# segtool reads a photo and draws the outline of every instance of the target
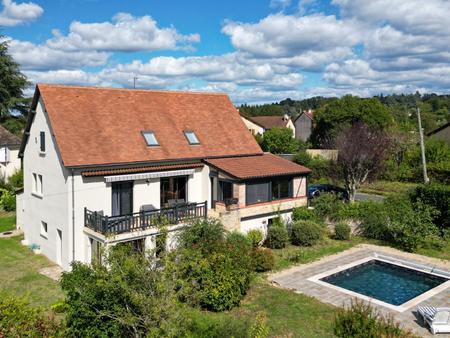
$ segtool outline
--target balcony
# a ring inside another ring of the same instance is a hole
[[[172,225],[188,222],[200,218],[207,218],[207,201],[199,203],[188,203],[177,205],[173,207],[144,211],[126,215],[114,216],[104,216],[99,212],[91,211],[85,208],[85,226],[94,231],[106,235],[113,235],[144,230],[157,227],[163,220]]]

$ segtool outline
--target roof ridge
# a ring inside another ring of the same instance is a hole
[[[37,86],[50,87],[74,88],[81,89],[109,90],[114,91],[127,91],[150,92],[173,93],[191,94],[202,95],[208,95],[229,96],[224,92],[219,92],[197,91],[180,90],[160,89],[147,89],[125,88],[106,87],[96,86],[92,86],[70,85],[59,84],[45,83],[37,83]]]

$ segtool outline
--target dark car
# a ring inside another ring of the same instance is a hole
[[[341,199],[347,201],[349,200],[349,196],[347,191],[343,188],[327,184],[312,184],[314,185],[309,185],[308,190],[308,197],[309,199],[313,199],[321,194],[326,193],[332,193],[336,195]]]

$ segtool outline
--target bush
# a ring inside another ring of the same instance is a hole
[[[228,310],[237,305],[246,293],[252,277],[253,267],[251,256],[251,244],[244,235],[237,233],[226,233],[222,224],[211,220],[200,220],[181,230],[179,236],[179,248],[170,254],[171,262],[171,270],[177,281],[177,288],[179,292],[179,299],[191,305],[214,311],[221,311]]]
[[[24,187],[23,186],[23,172],[21,168],[20,170],[18,170],[14,173],[13,173],[9,179],[9,183],[12,187],[16,189]]]
[[[4,189],[0,189],[0,193],[1,195],[0,200],[0,204],[1,208],[5,211],[15,211],[16,209],[16,198],[15,194],[8,190]]]
[[[307,207],[298,207],[293,209],[292,214],[292,220],[295,221],[320,221],[320,217],[317,216],[314,210],[306,208]]]
[[[315,156],[313,157],[305,151],[301,151],[294,156],[293,161],[298,164],[305,166],[312,170],[308,180],[311,182],[325,181],[329,181],[331,176],[334,169],[333,165],[333,161],[328,160],[323,158],[319,156]]]
[[[361,338],[359,337],[372,338],[387,337],[396,338],[411,338],[416,337],[409,331],[403,331],[398,323],[394,322],[393,317],[383,317],[372,309],[371,306],[356,300],[351,303],[350,308],[339,309],[335,317],[334,324],[334,333],[337,337],[346,338]]]
[[[308,221],[297,221],[292,225],[291,242],[292,244],[302,246],[311,246],[315,244],[322,238],[323,234],[323,230],[322,226],[314,222]]]
[[[264,238],[264,236],[261,230],[255,229],[251,229],[253,230],[248,231],[247,236],[253,247],[257,247],[261,245]]]
[[[420,200],[425,204],[434,207],[438,212],[433,219],[434,224],[442,231],[445,229],[450,229],[450,186],[441,184],[431,184],[429,185],[422,185],[417,187],[411,194],[411,199],[414,203]]]
[[[289,237],[287,229],[285,225],[281,223],[280,225],[278,222],[274,222],[271,226],[268,227],[268,231],[266,240],[265,241],[265,246],[266,246],[273,249],[280,249],[285,247],[289,241]]]
[[[340,240],[349,240],[350,238],[351,233],[351,229],[349,225],[348,224],[344,222],[339,222],[341,223],[336,224],[335,229],[335,239]]]
[[[251,255],[254,267],[254,270],[258,272],[262,272],[269,271],[273,269],[275,265],[275,258],[273,253],[270,249],[260,248],[255,248],[254,250],[253,248]]]
[[[30,307],[28,303],[25,299],[21,298],[12,297],[5,294],[0,294],[0,337],[64,337],[64,325],[52,315],[46,315],[43,309]]]
[[[337,220],[339,217],[339,213],[341,209],[344,205],[344,202],[340,200],[335,194],[329,193],[324,193],[319,196],[313,199],[312,202],[316,214],[323,219]]]

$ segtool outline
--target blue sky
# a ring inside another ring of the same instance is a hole
[[[143,88],[162,88],[182,90],[219,91],[228,93],[236,104],[270,102],[289,97],[297,99],[318,95],[337,96],[349,93],[362,96],[415,91],[448,93],[450,86],[450,30],[447,19],[450,14],[450,2],[446,0],[367,0],[311,0],[187,1],[137,0],[133,1],[113,0],[62,0],[42,1],[0,0],[0,30],[10,42],[10,52],[33,83],[39,82],[102,86],[129,87],[133,86],[133,77],[138,77],[137,86]]]

